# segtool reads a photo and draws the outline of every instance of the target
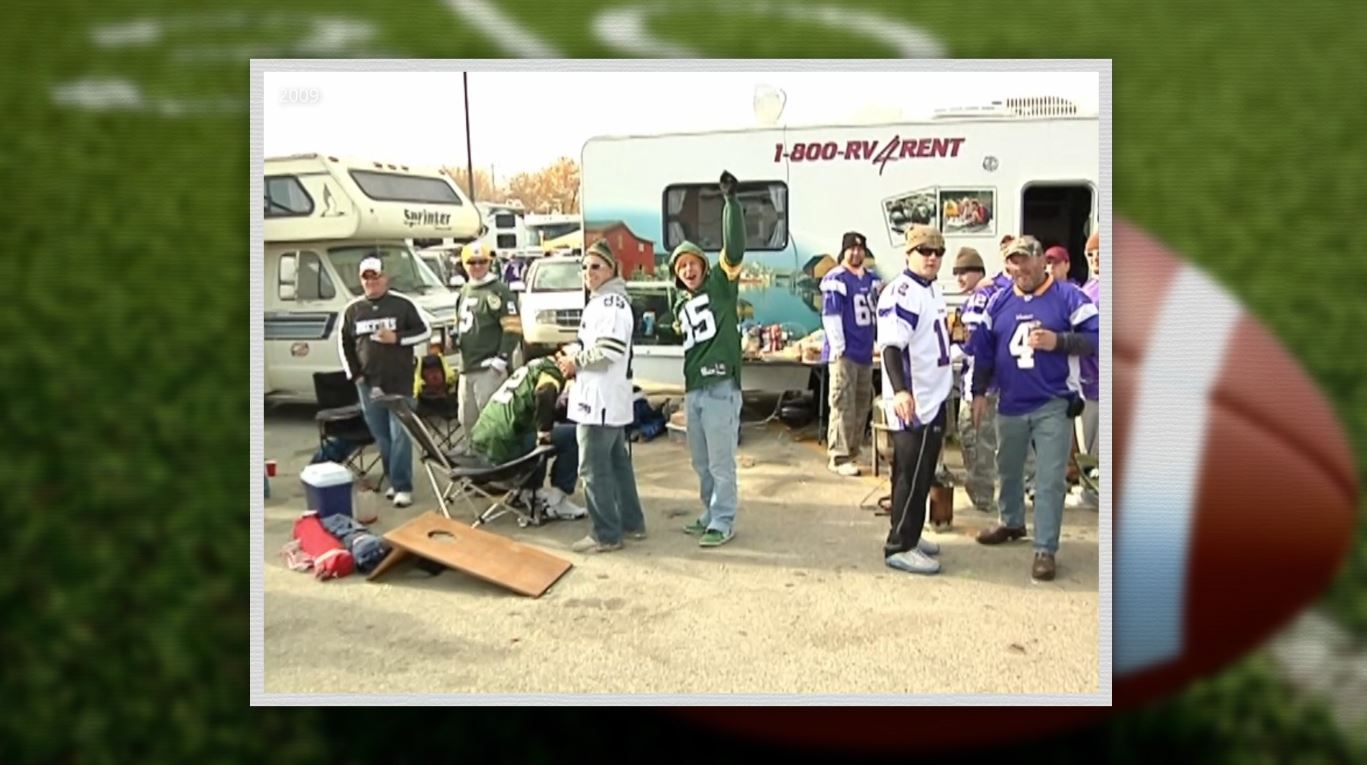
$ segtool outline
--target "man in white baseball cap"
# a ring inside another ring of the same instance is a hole
[[[431,334],[431,329],[419,308],[407,297],[389,290],[382,259],[371,255],[361,260],[358,271],[364,292],[344,309],[339,340],[343,370],[357,386],[363,415],[380,451],[390,486],[386,494],[399,508],[412,504],[412,444],[398,419],[389,409],[372,400],[382,395],[400,395],[415,409],[413,393],[416,357],[415,351]]]

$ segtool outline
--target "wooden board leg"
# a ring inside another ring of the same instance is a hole
[[[376,567],[367,577],[367,581],[372,581],[411,555],[407,550],[393,545],[389,553]]]

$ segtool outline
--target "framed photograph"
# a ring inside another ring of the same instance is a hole
[[[897,247],[905,241],[907,229],[916,224],[937,225],[939,218],[936,187],[926,187],[920,189],[909,191],[883,201],[882,206],[890,243]]]
[[[942,216],[943,225],[942,230],[947,235],[993,235],[996,231],[995,189],[974,189],[940,188],[938,194],[938,209]]]

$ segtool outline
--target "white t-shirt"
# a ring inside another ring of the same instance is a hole
[[[575,422],[588,425],[626,426],[633,422],[633,400],[632,383],[628,376],[634,320],[630,304],[624,296],[610,291],[593,296],[583,310],[577,339],[585,349],[594,348],[602,338],[625,350],[619,357],[603,366],[579,369],[570,390],[568,417]]]
[[[900,357],[916,406],[913,423],[902,423],[893,408],[894,392],[888,370],[884,369],[882,376],[882,401],[888,427],[893,430],[903,430],[909,427],[918,427],[934,419],[940,407],[948,398],[953,380],[950,356],[950,341],[946,303],[937,285],[908,272],[902,272],[880,295],[877,312],[877,341],[879,348],[892,347],[900,349]]]

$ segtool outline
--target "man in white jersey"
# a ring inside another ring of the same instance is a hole
[[[879,297],[877,313],[877,341],[882,350],[882,403],[894,445],[893,488],[890,529],[884,548],[886,566],[911,573],[934,574],[940,570],[940,563],[931,556],[939,554],[939,545],[922,537],[929,489],[937,467],[946,418],[946,404],[952,384],[946,302],[935,281],[945,252],[943,235],[932,226],[916,225],[907,233],[907,269],[889,284]]]

